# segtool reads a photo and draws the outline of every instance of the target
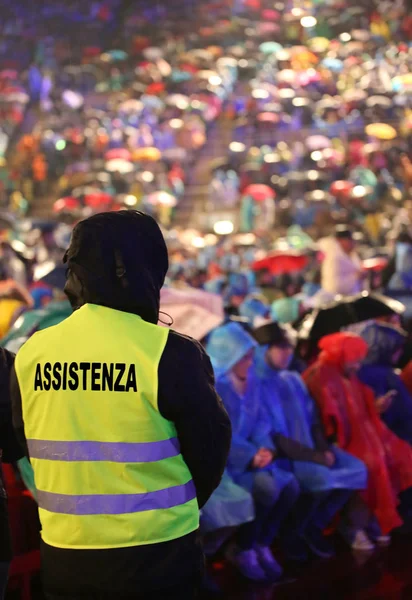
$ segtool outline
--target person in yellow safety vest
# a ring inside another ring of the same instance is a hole
[[[69,271],[65,290],[75,312],[60,324],[35,334],[19,351],[11,378],[13,421],[19,442],[25,446],[34,470],[42,531],[42,554],[45,592],[48,599],[166,599],[193,600],[202,574],[203,557],[198,538],[199,512],[221,480],[231,440],[231,424],[215,389],[210,361],[199,343],[158,325],[160,293],[168,267],[167,249],[159,227],[152,218],[135,210],[98,214],[77,224],[65,260]]]

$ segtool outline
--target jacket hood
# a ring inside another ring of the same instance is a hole
[[[369,351],[364,363],[369,365],[384,366],[392,366],[393,355],[403,347],[407,334],[400,329],[386,324],[370,323],[361,333],[362,338],[365,340],[369,347]]]
[[[160,290],[163,285],[168,268],[168,257],[166,245],[160,229],[153,218],[141,212],[125,211],[98,214],[78,223],[74,229],[69,247],[65,255],[64,261],[69,268],[65,290],[74,310],[87,303],[95,304],[138,315],[148,322],[157,324],[160,304]]]
[[[343,368],[347,363],[359,361],[363,361],[367,354],[368,350],[368,346],[363,338],[355,334],[342,332],[328,335],[322,338],[319,343],[319,348],[321,351],[320,359],[324,362],[335,365],[336,367]]]

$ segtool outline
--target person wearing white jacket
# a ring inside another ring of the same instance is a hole
[[[325,238],[319,242],[319,248],[324,254],[321,271],[321,282],[322,290],[334,295],[350,295],[358,293],[362,290],[362,264],[358,255],[355,250],[355,243],[351,231],[345,227],[338,227],[334,236]]]

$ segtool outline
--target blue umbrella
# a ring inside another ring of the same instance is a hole
[[[262,43],[259,47],[259,50],[265,54],[276,54],[281,51],[283,50],[283,46],[277,42],[270,41]]]
[[[63,265],[57,265],[38,281],[56,289],[63,290],[65,286],[66,282],[66,274],[67,268]]]
[[[342,71],[344,66],[342,61],[339,59],[330,57],[326,57],[322,62],[321,64],[328,69],[334,72],[340,72]]]
[[[188,81],[192,79],[192,74],[186,71],[174,70],[172,72],[170,77],[172,81],[176,83],[180,83]]]
[[[115,49],[108,52],[113,61],[122,61],[127,59],[128,55],[125,51],[117,49]]]

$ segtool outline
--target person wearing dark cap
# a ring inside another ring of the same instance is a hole
[[[348,501],[354,491],[366,488],[367,473],[365,465],[358,459],[345,452],[330,445],[324,437],[315,406],[300,375],[288,370],[293,354],[295,339],[291,331],[273,321],[254,330],[254,336],[260,346],[255,353],[255,379],[254,392],[261,401],[266,420],[270,424],[279,464],[294,474],[301,486],[302,494],[289,523],[284,538],[284,549],[291,559],[303,560],[307,555],[307,549],[317,556],[325,558],[333,554],[333,547],[322,532]]]
[[[75,313],[55,327],[36,333],[19,351],[11,381],[14,426],[21,443],[26,446],[34,469],[42,530],[42,553],[45,592],[48,598],[129,599],[193,599],[202,574],[203,558],[198,539],[199,511],[218,485],[225,467],[231,436],[230,421],[214,388],[214,378],[209,359],[198,343],[158,325],[160,293],[168,267],[167,249],[159,227],[150,216],[131,210],[96,215],[77,224],[64,260],[68,268],[66,291]]]
[[[344,226],[338,226],[334,236],[320,240],[319,247],[324,255],[321,270],[321,282],[322,290],[330,294],[337,295],[349,295],[359,293],[362,289],[362,266],[361,261],[355,249],[355,242],[351,230]]]

